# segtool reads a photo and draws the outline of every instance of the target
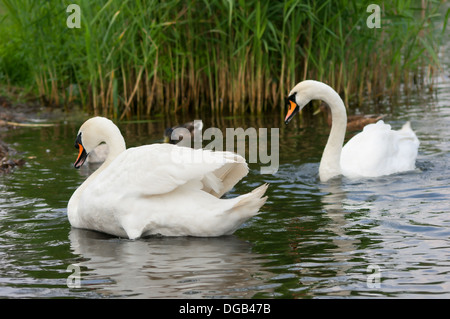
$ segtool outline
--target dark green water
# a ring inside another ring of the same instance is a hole
[[[317,177],[318,163],[329,132],[324,120],[317,116],[308,121],[295,120],[286,128],[277,114],[269,114],[260,119],[238,118],[219,120],[204,117],[205,127],[280,127],[280,166],[276,175],[261,175],[258,164],[252,164],[250,174],[236,186],[228,196],[242,194],[265,182],[269,183],[269,199],[258,216],[250,220],[232,236],[217,238],[169,238],[153,237],[136,241],[114,238],[88,231],[71,229],[66,214],[67,201],[89,172],[75,170],[72,165],[77,154],[73,144],[81,121],[68,119],[48,128],[19,128],[2,133],[2,138],[27,158],[27,164],[9,175],[0,176],[0,298],[57,298],[61,297],[92,298],[130,297],[135,298],[242,298],[393,297],[450,298],[450,130],[450,80],[444,77],[433,95],[411,95],[393,103],[386,101],[381,109],[369,109],[388,114],[385,120],[397,129],[408,119],[421,142],[416,171],[373,179],[360,180],[338,179],[328,183],[320,183]],[[193,119],[181,118],[168,123],[157,121],[119,124],[129,146],[160,142],[166,125]],[[71,288],[70,275],[75,274],[71,265],[78,267],[79,284]]]

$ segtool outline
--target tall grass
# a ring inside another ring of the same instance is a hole
[[[0,0],[0,23],[0,82],[32,86],[46,103],[69,106],[77,103],[93,113],[123,118],[133,115],[147,115],[164,112],[195,111],[204,110],[233,114],[245,112],[258,113],[279,107],[292,85],[303,79],[310,78],[327,82],[346,97],[359,102],[386,94],[395,94],[402,87],[429,84],[428,79],[438,66],[437,56],[442,28],[436,31],[436,23],[449,17],[439,14],[439,2],[430,0],[397,0],[382,4],[381,29],[368,29],[366,19],[370,15],[365,8],[374,1],[343,0],[337,1],[290,0],[280,1],[232,0],[196,1],[116,0],[100,1],[74,0],[41,2],[30,0]],[[77,3],[81,9],[81,28],[69,29],[66,25],[67,5]]]

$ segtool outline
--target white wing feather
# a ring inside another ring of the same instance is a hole
[[[88,187],[88,192],[117,192],[117,190],[109,189],[126,185],[127,189],[120,190],[121,193],[138,193],[142,196],[148,196],[168,193],[180,186],[195,180],[200,182],[199,186],[205,191],[219,197],[229,190],[248,173],[248,168],[244,158],[231,152],[215,152],[203,150],[199,150],[167,144],[154,144],[128,149],[117,157]]]
[[[415,160],[417,156],[419,141],[407,122],[402,129],[397,131],[391,130],[391,126],[381,120],[376,123],[365,126],[362,132],[356,135],[343,147],[341,155],[341,168],[344,175],[350,177],[372,177],[392,174],[398,172],[415,169]]]

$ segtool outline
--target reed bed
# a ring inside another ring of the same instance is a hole
[[[381,5],[381,28],[369,28],[365,22],[371,13],[366,10],[371,1],[345,0],[334,1],[290,0],[280,1],[224,0],[202,1],[135,1],[119,0],[99,1],[77,0],[60,1],[0,0],[0,80],[3,84],[30,86],[45,103],[70,107],[80,105],[91,113],[123,119],[135,115],[149,116],[157,113],[203,111],[228,114],[259,113],[280,108],[291,87],[298,81],[309,78],[323,81],[331,85],[347,100],[363,103],[367,99],[375,99],[417,86],[432,86],[431,78],[439,66],[437,58],[448,15],[439,12],[440,2],[430,0],[390,1]],[[65,11],[70,3],[78,4],[81,10],[81,28],[68,28],[65,21],[71,13]]]

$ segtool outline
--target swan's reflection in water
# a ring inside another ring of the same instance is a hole
[[[81,284],[83,288],[91,288],[105,296],[141,298],[199,298],[208,297],[251,298],[258,292],[271,293],[274,287],[266,281],[272,276],[262,268],[264,261],[262,256],[252,253],[250,244],[241,240],[234,236],[211,238],[177,237],[153,237],[135,241],[109,237],[103,234],[86,230],[71,229],[69,236],[73,252],[81,256],[84,261],[80,262],[81,270]]]
[[[351,209],[345,204],[348,200],[347,193],[343,188],[342,182],[342,178],[336,178],[329,181],[325,184],[320,184],[320,189],[324,194],[321,199],[322,205],[329,220],[327,225],[322,229],[330,234],[334,234],[330,238],[334,247],[329,252],[329,256],[332,261],[334,273],[337,278],[346,278],[348,274],[355,265],[351,260],[355,251],[357,251],[361,240],[353,236],[349,231],[351,228],[352,219],[347,216],[351,213]],[[323,288],[336,295],[349,295],[348,289],[342,287],[335,281],[334,286]],[[352,281],[360,279],[358,275],[353,275]],[[351,282],[350,277],[347,282]]]

